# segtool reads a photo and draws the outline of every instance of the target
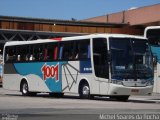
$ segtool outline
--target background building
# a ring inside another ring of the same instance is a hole
[[[92,22],[90,21],[99,22],[103,22],[110,23],[108,22],[121,23],[127,24],[131,27],[129,28],[136,27],[143,28],[149,26],[155,26],[160,25],[160,4],[155,4],[157,5],[148,6],[137,8],[132,8],[128,10],[119,12],[117,13],[109,14],[105,15],[92,18],[89,18],[82,21],[88,21]]]

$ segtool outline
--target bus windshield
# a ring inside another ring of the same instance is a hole
[[[113,79],[117,79],[121,80],[126,79],[135,79],[133,80],[142,79],[148,79],[152,77],[153,77],[152,69],[152,58],[150,48],[149,48],[147,40],[142,39],[124,38],[110,38],[110,42],[111,60],[111,70],[112,74],[111,78]]]

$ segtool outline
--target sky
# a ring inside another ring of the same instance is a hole
[[[9,16],[29,17],[36,18],[55,19],[70,20],[73,18],[77,20],[81,20],[94,17],[113,13],[122,11],[127,10],[134,7],[140,7],[152,5],[156,4],[160,4],[160,0],[0,0],[0,15]]]

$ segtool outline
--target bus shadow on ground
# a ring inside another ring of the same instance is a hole
[[[41,98],[54,99],[65,99],[63,100],[68,99],[70,99],[77,100],[75,99],[79,100],[77,99],[81,100],[85,100],[98,101],[104,101],[108,102],[106,101],[119,102],[124,102],[139,103],[146,103],[150,104],[148,103],[153,104],[153,103],[156,104],[160,104],[160,99],[129,99],[126,101],[119,101],[115,99],[107,97],[101,97],[95,96],[94,99],[80,99],[80,98],[79,96],[65,95],[63,97],[51,96],[49,94],[45,93],[43,94],[39,94],[35,96],[23,96],[20,94],[6,94],[4,95],[10,96],[25,97]]]
[[[129,99],[128,102],[137,103],[147,103],[154,104],[152,103],[156,104],[160,104],[160,99],[159,101],[151,99],[143,100],[135,100]]]

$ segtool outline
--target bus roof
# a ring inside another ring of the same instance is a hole
[[[150,26],[148,27],[144,28],[146,29],[159,29],[160,27],[160,26]]]
[[[53,39],[55,38],[47,39],[39,39],[31,41],[16,41],[6,42],[5,46],[20,45],[26,44],[30,44],[45,43],[52,42],[67,41],[74,40],[87,39],[99,37],[109,38],[110,37],[126,38],[134,38],[141,39],[145,39],[145,37],[132,35],[120,34],[92,34],[88,35],[79,36],[69,37],[57,38]]]
[[[146,34],[148,30],[153,29],[160,29],[160,26],[148,26],[150,27],[146,27],[144,31],[144,37],[148,37],[147,36]]]

